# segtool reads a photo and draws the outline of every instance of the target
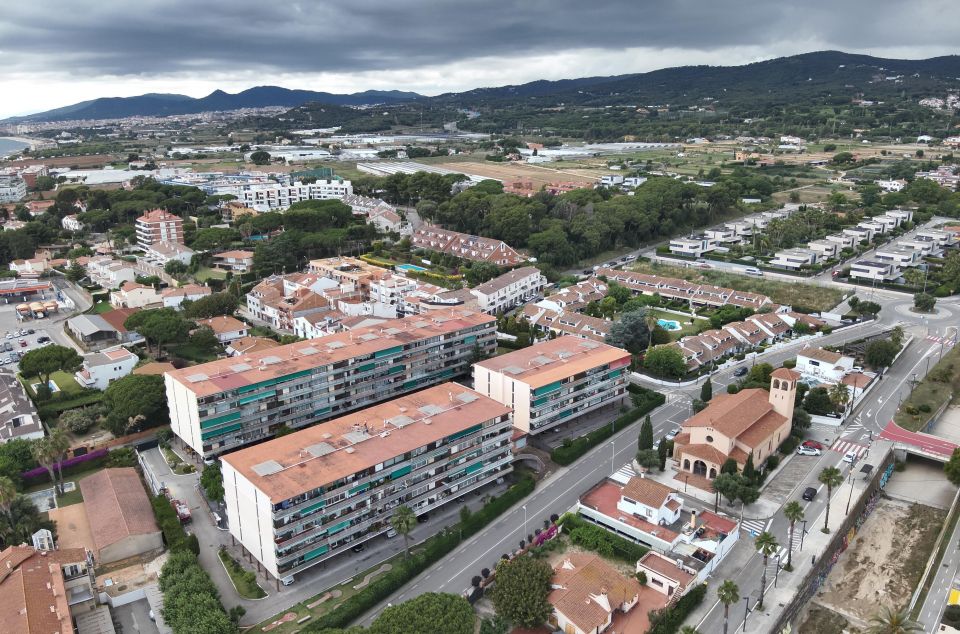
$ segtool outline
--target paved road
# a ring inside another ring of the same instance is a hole
[[[939,624],[955,577],[960,573],[960,523],[958,523],[951,535],[945,537],[947,545],[941,564],[937,569],[931,586],[921,610],[918,619],[922,626],[924,632],[934,632]]]

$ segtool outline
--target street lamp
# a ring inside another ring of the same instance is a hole
[[[850,507],[852,499],[853,485],[853,467],[856,463],[856,460],[851,465],[851,469],[848,475],[848,482],[850,485],[850,490],[848,498],[848,502],[846,508],[845,515],[849,514]]]
[[[747,618],[749,614],[750,610],[749,601],[749,596],[744,597],[745,603],[745,614],[743,624],[743,631],[746,632],[746,628]]]
[[[775,580],[774,587],[777,588],[777,584],[779,572],[781,568],[780,563],[780,554],[776,555],[776,567]]]
[[[522,539],[526,539],[527,531],[527,506],[523,504],[522,508],[524,513],[524,519]]]
[[[611,474],[615,472],[615,460],[616,462],[615,453],[615,441],[611,441],[610,446],[611,444]]]
[[[805,518],[803,521],[802,519],[803,526],[801,534],[801,540],[799,550],[802,551],[804,537],[807,531],[806,528],[807,521]]]

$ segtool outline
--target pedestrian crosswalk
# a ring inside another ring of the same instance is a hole
[[[830,447],[831,450],[841,454],[845,454],[851,451],[855,452],[858,460],[870,449],[867,446],[856,443],[840,438]]]
[[[751,535],[755,537],[765,530],[768,525],[769,521],[762,519],[745,519],[740,526]]]
[[[853,422],[846,426],[839,436],[843,437],[847,437],[855,435],[859,433],[864,427],[861,423],[857,422]]]
[[[931,335],[926,336],[926,340],[931,341],[936,343],[940,343],[948,345],[955,345],[954,337],[947,337]]]
[[[795,554],[799,550],[799,546],[801,542],[801,531],[803,530],[801,525],[797,524],[795,528],[792,549]],[[785,544],[780,547],[774,557],[779,557],[781,562],[785,562],[787,560],[789,544]],[[785,541],[789,541],[789,534],[785,539]]]
[[[627,463],[614,473],[612,477],[613,480],[622,484],[626,484],[629,480],[637,475],[630,463]]]

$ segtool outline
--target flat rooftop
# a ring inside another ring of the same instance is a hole
[[[390,321],[389,325],[360,328],[317,339],[298,342],[235,357],[218,360],[165,373],[199,398],[278,378],[294,373],[404,345],[408,343],[494,322],[496,318],[479,312],[457,308],[438,310],[427,315],[412,316]]]
[[[533,387],[539,387],[605,364],[612,364],[622,360],[621,366],[629,365],[630,352],[600,342],[587,340],[573,336],[563,336],[545,342],[479,362],[475,365],[507,375]]]
[[[510,408],[456,383],[449,382],[408,395],[247,448],[225,455],[222,459],[251,482],[275,503],[279,502],[374,466],[440,439],[465,430],[489,420],[511,413]]]

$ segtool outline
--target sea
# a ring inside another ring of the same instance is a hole
[[[16,140],[8,138],[0,137],[0,157],[4,157],[11,154],[17,153],[25,148],[29,147],[29,144]]]

